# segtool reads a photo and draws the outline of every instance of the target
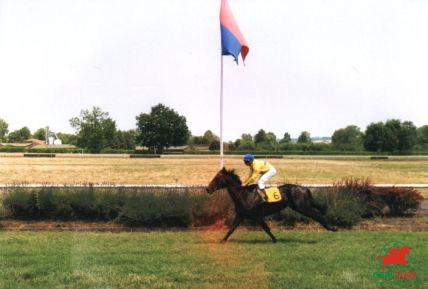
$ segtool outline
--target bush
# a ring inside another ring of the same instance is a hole
[[[354,195],[349,194],[344,191],[339,187],[334,187],[327,189],[323,189],[315,194],[315,198],[322,202],[326,203],[328,207],[327,211],[326,216],[327,221],[331,224],[343,227],[350,227],[354,225],[360,221],[361,217],[365,210],[366,205],[361,199]]]
[[[342,227],[350,227],[361,221],[361,215],[365,207],[362,201],[357,197],[348,195],[337,189],[326,188],[313,191],[313,196],[318,203],[327,205],[326,219],[330,224]],[[278,215],[271,217],[276,221],[278,221],[282,224],[288,226],[293,226],[297,223],[309,223],[312,219],[288,208]]]
[[[360,215],[363,217],[384,216],[402,216],[414,214],[419,207],[423,198],[421,194],[412,188],[382,187],[375,187],[371,185],[369,180],[349,178],[335,184],[334,189],[342,192],[349,197],[358,197],[365,206],[364,212]]]
[[[10,153],[15,152],[25,152],[28,150],[24,147],[20,147],[8,146],[3,146],[5,147],[0,147],[0,152]]]
[[[186,227],[190,225],[189,219],[190,219],[187,208],[189,207],[188,201],[189,199],[188,194],[184,194],[171,192],[163,193],[149,192],[144,194],[134,191],[127,195],[126,201],[121,209],[121,212],[118,221],[129,225],[141,225],[149,227],[171,226],[174,227]]]
[[[141,188],[95,188],[90,184],[80,188],[67,187],[63,188],[53,187],[32,188],[18,187],[6,189],[2,195],[0,209],[0,217],[24,219],[81,220],[93,220],[117,222],[132,226],[159,227],[195,227],[216,224],[220,222],[231,223],[234,215],[234,205],[225,191],[221,191],[211,195],[206,194],[204,188],[167,188],[163,187]],[[391,187],[387,188],[380,188],[372,186],[367,180],[347,179],[335,184],[333,188],[320,189],[314,192],[314,197],[318,202],[328,204],[328,210],[326,216],[327,221],[334,225],[349,227],[360,221],[362,217],[383,216],[401,216],[411,214],[419,207],[422,197],[418,192],[413,189]],[[271,218],[283,224],[292,225],[298,222],[309,222],[308,218],[288,209]]]
[[[188,227],[210,225],[220,221],[230,222],[232,208],[229,196],[219,193],[212,196],[206,194],[204,190],[196,188],[96,188],[89,184],[82,188],[60,188],[56,187],[30,188],[20,187],[7,189],[3,195],[4,217],[22,219],[84,220],[96,220],[117,222],[132,226],[161,227]]]
[[[209,225],[224,221],[227,224],[231,224],[234,216],[234,207],[230,198],[225,191],[221,191],[211,195],[205,193],[201,194],[191,194],[191,222],[194,226],[198,226]]]

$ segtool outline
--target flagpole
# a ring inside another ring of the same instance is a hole
[[[220,168],[221,170],[224,166],[224,161],[223,142],[223,56],[221,53],[221,64],[220,91]]]

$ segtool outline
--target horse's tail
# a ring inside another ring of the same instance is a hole
[[[313,198],[311,190],[309,188],[305,188],[307,191],[309,197],[309,201],[312,207],[316,208],[317,209],[324,215],[327,213],[328,207],[326,203],[323,203]]]

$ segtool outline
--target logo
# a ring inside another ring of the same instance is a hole
[[[387,285],[410,284],[420,283],[421,279],[417,272],[417,270],[413,263],[413,252],[410,246],[400,241],[390,241],[383,246],[376,258],[376,265],[372,272],[372,280],[378,283]]]

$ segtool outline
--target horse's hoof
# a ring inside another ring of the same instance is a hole
[[[222,241],[221,239],[219,243],[221,244],[225,244],[226,242],[226,240],[222,239]]]
[[[338,230],[338,228],[336,227],[329,227],[329,230],[335,232],[339,231]]]
[[[277,243],[277,240],[276,239],[272,239],[273,244],[274,243]]]

